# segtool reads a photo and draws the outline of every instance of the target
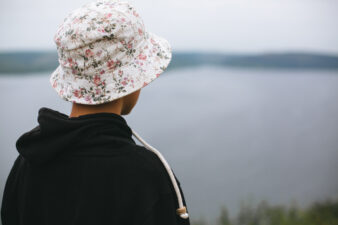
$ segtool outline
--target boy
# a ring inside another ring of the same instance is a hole
[[[38,112],[38,125],[30,131],[25,133],[17,140],[16,145],[19,155],[15,162],[7,180],[2,202],[1,217],[3,225],[69,225],[167,225],[190,224],[184,198],[180,184],[162,155],[133,131],[122,116],[130,113],[137,102],[141,89],[155,79],[167,68],[172,56],[170,45],[165,39],[146,31],[142,20],[132,5],[127,2],[108,0],[102,0],[89,3],[71,12],[59,27],[54,39],[57,46],[60,65],[50,76],[50,83],[62,99],[72,102],[72,110],[69,116],[43,106]],[[145,147],[138,145],[132,138],[133,134]]]

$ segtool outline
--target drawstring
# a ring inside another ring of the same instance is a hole
[[[149,150],[153,152],[157,155],[164,165],[170,177],[171,181],[172,182],[177,196],[179,208],[176,211],[177,214],[180,215],[181,218],[186,219],[189,217],[186,208],[183,204],[182,197],[180,191],[173,173],[168,163],[161,153],[156,149],[150,145],[138,135],[135,131],[131,129],[134,136]]]

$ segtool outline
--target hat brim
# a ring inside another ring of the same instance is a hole
[[[62,65],[59,65],[50,77],[50,83],[59,96],[64,100],[81,104],[92,105],[100,104],[112,101],[127,95],[144,87],[160,76],[169,65],[172,57],[172,51],[171,46],[167,40],[151,32],[147,32],[147,38],[141,48],[136,50],[142,54],[137,53],[126,63],[117,69],[108,71],[99,77],[100,83],[88,80],[88,76],[83,77],[79,76],[75,76],[63,69]]]

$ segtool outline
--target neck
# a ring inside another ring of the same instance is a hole
[[[114,101],[102,104],[96,105],[88,105],[73,103],[72,105],[72,109],[69,117],[77,117],[82,115],[99,113],[103,112],[114,113],[120,115],[121,115],[122,107],[122,101],[118,100],[116,100]]]

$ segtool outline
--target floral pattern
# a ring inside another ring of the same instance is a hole
[[[144,87],[158,77],[166,69],[170,62],[172,56],[170,43],[165,39],[145,30],[143,21],[132,5],[128,2],[116,0],[100,0],[86,4],[80,8],[73,11],[64,19],[63,23],[59,26],[54,38],[57,48],[59,60],[59,65],[50,77],[50,83],[57,93],[61,97],[65,100],[78,103],[91,105],[100,104],[111,101],[124,96]]]

